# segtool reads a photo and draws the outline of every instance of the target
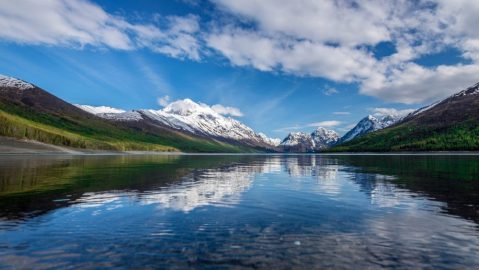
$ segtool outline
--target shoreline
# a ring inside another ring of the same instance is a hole
[[[0,156],[49,156],[53,155],[76,156],[100,156],[123,155],[280,155],[284,156],[309,155],[338,156],[349,156],[353,155],[372,156],[399,155],[403,156],[408,155],[466,155],[474,156],[479,155],[479,151],[441,151],[419,152],[330,152],[308,153],[221,153],[199,153],[177,152],[138,151],[113,151],[71,148],[62,146],[53,145],[31,140],[20,139],[0,136]]]

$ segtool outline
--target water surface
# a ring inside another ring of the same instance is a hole
[[[360,268],[413,268],[458,269],[479,268],[479,156],[441,155],[362,156],[358,155],[253,155],[205,156],[172,155],[168,156],[0,156],[0,269],[84,268],[132,268],[136,269],[181,268],[333,268],[337,269]]]

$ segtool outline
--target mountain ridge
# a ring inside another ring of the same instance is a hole
[[[347,151],[359,152],[370,151],[378,152],[393,151],[474,151],[479,150],[479,82],[472,86],[458,92],[440,101],[419,109],[411,113],[405,117],[399,122],[387,128],[373,132],[362,137],[345,143],[332,148],[330,151],[344,152]]]
[[[0,135],[22,139],[29,139],[50,144],[83,149],[90,149],[124,151],[133,150],[154,151],[217,152],[249,152],[262,151],[260,146],[253,147],[237,142],[222,141],[214,138],[208,138],[180,132],[167,127],[148,122],[130,124],[130,123],[109,120],[85,111],[65,101],[30,83],[12,77],[2,76],[0,80]]]
[[[288,134],[283,141],[279,144],[285,152],[317,152],[325,149],[330,147],[336,143],[339,139],[339,135],[335,131],[326,129],[327,128],[319,127],[311,133],[297,132],[293,132]]]
[[[254,132],[254,130],[237,120],[230,117],[226,117],[216,112],[208,105],[201,103],[197,103],[189,99],[184,99],[172,102],[160,110],[144,109],[140,109],[128,111],[104,106],[95,107],[86,105],[77,105],[79,108],[103,118],[114,121],[136,121],[149,120],[166,127],[196,135],[221,139],[243,142],[252,146],[270,148],[272,149],[280,144],[277,139],[268,138],[266,135]]]
[[[387,127],[392,125],[396,123],[403,118],[397,115],[387,114],[388,115],[383,115],[379,117],[376,117],[372,115],[369,115],[360,120],[354,127],[339,139],[337,143],[339,144],[347,142],[364,135],[368,133],[376,131]]]

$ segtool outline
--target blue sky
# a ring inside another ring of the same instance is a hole
[[[19,0],[0,5],[0,73],[30,81],[72,103],[110,106],[124,109],[161,108],[160,99],[171,101],[187,98],[211,105],[219,104],[237,109],[243,116],[234,116],[257,131],[281,138],[291,131],[311,131],[320,124],[343,134],[367,114],[404,113],[437,100],[479,81],[479,18],[479,5],[477,1],[373,1],[296,1],[274,0],[255,1],[197,0],[171,1],[64,1],[60,0],[40,1]]]

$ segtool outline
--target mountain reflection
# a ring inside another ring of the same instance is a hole
[[[252,188],[258,176],[272,174],[268,181],[274,181],[274,177],[287,176],[297,184],[308,183],[311,191],[328,197],[348,196],[347,189],[356,189],[369,198],[371,203],[380,207],[420,207],[415,205],[403,205],[412,201],[407,198],[420,196],[437,202],[438,207],[452,214],[478,222],[479,186],[479,157],[457,157],[453,159],[446,157],[408,156],[350,156],[318,155],[200,156],[121,156],[99,157],[0,157],[0,218],[19,219],[41,215],[55,209],[74,205],[80,207],[96,207],[109,204],[113,207],[122,207],[123,199],[133,200],[143,205],[154,205],[158,208],[186,212],[205,206],[231,207],[241,202],[243,194]]]
[[[255,172],[247,167],[235,167],[219,170],[209,170],[196,172],[189,176],[183,177],[180,182],[159,190],[145,193],[140,195],[140,200],[142,204],[158,204],[162,208],[169,208],[186,212],[190,211],[201,206],[205,206],[213,204],[218,205],[231,205],[237,203],[240,199],[240,195],[250,187],[254,178]]]
[[[311,177],[315,178],[319,180],[332,180],[336,179],[339,168],[337,164],[334,159],[324,158],[323,156],[315,155],[305,155],[303,156],[292,156],[285,159],[284,164],[286,172],[293,177]]]

